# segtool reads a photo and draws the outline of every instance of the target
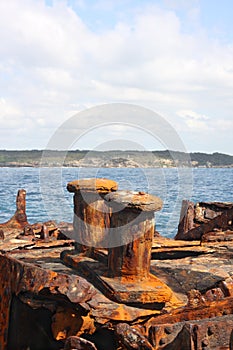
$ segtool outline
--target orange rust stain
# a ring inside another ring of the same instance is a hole
[[[56,337],[54,338],[57,340],[65,340],[67,337],[67,330],[62,330],[64,331],[59,331]]]
[[[67,188],[69,192],[76,192],[81,190],[86,191],[94,191],[106,193],[106,192],[115,191],[118,189],[118,184],[114,181],[109,179],[103,178],[92,178],[90,179],[83,179],[77,180],[70,182],[67,184]]]
[[[132,320],[132,316],[125,308],[123,304],[119,304],[115,311],[114,310],[111,314],[111,320],[113,320],[120,321],[118,320],[125,321],[130,321]]]
[[[94,319],[90,317],[90,315],[84,316],[82,312],[77,310],[73,308],[65,307],[67,308],[58,307],[55,313],[52,318],[52,323],[51,327],[54,338],[57,340],[65,339],[72,335],[81,336],[85,332],[90,334],[94,333],[96,329],[94,323]]]
[[[72,335],[76,335],[82,327],[83,321],[79,312],[72,308],[68,308],[58,307],[55,314],[54,315],[53,314],[51,327],[53,335],[56,340],[65,339],[70,336]]]
[[[90,334],[93,334],[95,332],[96,328],[94,324],[94,319],[90,317],[90,314],[86,315],[88,316],[81,316],[83,322],[82,326],[80,330],[76,335],[79,336],[83,333],[86,332]]]

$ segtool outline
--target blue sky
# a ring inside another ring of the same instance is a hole
[[[220,152],[233,154],[232,144],[233,112],[233,26],[231,18],[233,11],[233,2],[229,0],[218,1],[202,0],[161,0],[157,1],[121,0],[116,1],[108,0],[5,0],[0,2],[0,35],[1,39],[0,54],[0,149],[24,149],[45,148],[58,128],[76,113],[97,105],[112,103],[129,103],[145,107],[159,113],[179,135],[187,151]],[[138,130],[135,120],[135,127],[123,125],[101,125],[101,119],[99,128],[85,130],[83,134],[72,147],[84,149],[97,149],[110,142],[114,149],[114,140],[122,139],[122,145],[139,144],[138,148],[148,149],[167,148],[158,140],[160,135],[151,135],[148,130]],[[86,123],[79,114],[80,128]]]

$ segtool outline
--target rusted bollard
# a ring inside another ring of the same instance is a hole
[[[68,183],[67,187],[68,191],[74,193],[74,222],[75,239],[77,243],[76,247],[79,252],[87,254],[93,250],[92,247],[103,247],[110,224],[110,211],[103,198],[108,192],[116,191],[118,186],[115,181],[103,178],[92,178],[90,179],[82,179],[74,181]]]
[[[169,301],[171,304],[178,303],[171,290],[166,284],[150,272],[151,251],[154,232],[154,212],[162,209],[162,199],[142,192],[124,191],[116,191],[117,185],[114,181],[103,179],[88,179],[70,182],[67,187],[70,192],[74,192],[74,227],[77,237],[76,236],[78,254],[74,251],[63,252],[61,258],[64,263],[84,273],[92,282],[98,288],[108,297],[117,302],[131,304],[141,304],[154,303],[154,309]],[[98,250],[98,247],[108,247],[107,265],[105,260]]]
[[[120,277],[123,279],[133,279],[137,281],[147,279],[149,275],[151,256],[151,251],[155,225],[154,212],[159,211],[162,207],[163,203],[161,199],[143,192],[123,191],[112,193],[105,195],[105,199],[112,208],[111,223],[111,228],[110,235],[111,239],[110,243],[112,247],[109,249],[108,260],[109,273],[111,277]]]

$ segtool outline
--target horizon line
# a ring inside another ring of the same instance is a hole
[[[96,152],[100,153],[109,152],[148,152],[148,153],[155,152],[173,152],[189,154],[195,154],[193,153],[200,154],[205,154],[209,155],[220,154],[229,156],[233,156],[233,154],[228,153],[224,153],[217,151],[212,152],[200,151],[188,151],[186,152],[184,151],[164,149],[162,150],[157,149],[153,150],[142,150],[130,149],[122,150],[118,149],[106,150],[102,150],[82,149],[69,150],[61,149],[38,149],[35,148],[31,149],[0,149],[0,152],[34,152],[32,151],[39,152],[44,152],[48,151],[55,152]]]

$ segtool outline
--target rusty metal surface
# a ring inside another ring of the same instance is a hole
[[[88,350],[97,350],[97,349],[94,344],[89,341],[79,337],[74,336],[70,336],[66,341],[64,348],[64,350],[74,350],[72,349],[81,350],[85,349]]]
[[[151,303],[151,310],[161,310],[161,306],[165,306],[166,302],[175,302],[175,297],[172,301],[173,294],[169,287],[155,276],[151,275],[147,276],[144,280],[140,280],[128,278],[114,277],[109,276],[107,265],[93,259],[81,256],[75,252],[68,252],[67,254],[63,254],[62,261],[81,273],[103,293],[108,298],[116,302],[130,304],[142,304]],[[178,304],[179,300],[176,300],[176,304]]]
[[[112,206],[119,211],[119,208],[127,208],[132,210],[133,209],[143,211],[153,212],[161,210],[163,206],[163,202],[160,198],[141,191],[140,192],[132,191],[128,191],[120,190],[122,191],[111,192],[105,196],[105,200]]]
[[[144,280],[141,275],[132,270],[129,276],[123,270],[123,275],[112,276],[109,270],[107,249],[94,250],[91,255],[77,253],[73,240],[69,239],[72,235],[72,225],[64,223],[57,225],[53,222],[29,225],[26,218],[25,192],[21,192],[21,196],[17,196],[17,209],[13,219],[1,225],[0,244],[0,350],[60,350],[64,349],[117,350],[203,350],[222,350],[233,349],[233,242],[224,240],[214,241],[213,234],[211,239],[199,241],[180,241],[158,237],[149,239],[152,247],[146,261],[149,274]],[[199,216],[199,225],[227,222],[231,226],[229,213],[232,209],[231,204],[219,203],[205,204],[205,223]],[[148,301],[147,287],[152,289],[154,294],[153,304]],[[140,251],[138,242],[131,250],[136,254]],[[145,294],[143,298],[134,294],[137,289]],[[139,228],[146,236],[147,229]],[[134,263],[143,268],[136,259]],[[124,248],[121,253],[124,259]],[[119,299],[120,290],[122,294]]]
[[[60,262],[59,255],[61,250],[56,252],[48,250],[47,254],[42,251],[34,253],[34,251],[25,252],[21,251],[13,254],[17,259],[13,258],[9,255],[0,255],[1,275],[1,286],[0,290],[1,300],[1,310],[0,339],[1,349],[6,349],[7,339],[7,331],[10,320],[10,306],[13,295],[19,296],[24,303],[34,308],[48,307],[45,301],[51,299],[55,303],[53,317],[53,326],[54,338],[58,340],[65,339],[68,335],[72,335],[72,329],[76,334],[95,330],[94,322],[100,324],[117,321],[124,321],[133,322],[138,319],[154,315],[158,312],[155,310],[141,310],[136,308],[118,304],[105,297],[89,282],[85,278],[78,276],[74,270],[70,269]],[[83,312],[78,314],[75,311],[77,308],[78,303]],[[62,313],[59,309],[59,304],[63,305]],[[68,318],[67,311],[71,307],[71,311]],[[70,328],[69,332],[65,332],[63,328]],[[79,326],[81,318],[82,328]],[[24,297],[26,292],[28,298]],[[61,314],[60,318],[56,315]],[[73,307],[69,306],[71,303]]]
[[[109,298],[117,302],[130,304],[134,303],[141,304],[151,303],[158,304],[175,301],[173,294],[169,287],[149,272],[150,266],[152,242],[154,231],[154,211],[161,209],[162,205],[162,201],[158,198],[141,192],[127,191],[111,192],[102,198],[92,188],[93,179],[85,180],[85,185],[81,194],[80,191],[80,181],[75,183],[79,190],[75,192],[74,201],[74,229],[82,244],[78,244],[76,255],[72,254],[67,254],[62,256],[63,262],[81,272],[91,281]],[[108,261],[107,265],[92,259],[95,249],[85,246],[91,241],[97,248],[99,241],[106,241],[112,247],[108,249]],[[124,206],[124,210],[110,210],[115,204]],[[126,236],[130,240],[126,244]]]
[[[152,346],[146,337],[141,334],[138,330],[125,323],[120,323],[116,326],[115,331],[116,335],[119,340],[120,345],[121,344],[123,348],[128,349],[134,349],[149,350],[153,350]]]
[[[110,216],[109,209],[106,205],[104,200],[97,193],[89,192],[85,192],[85,201],[81,193],[75,193],[74,198],[74,225],[75,235],[77,242],[77,249],[81,252],[86,253],[86,255],[91,255],[94,251],[96,247],[104,247],[107,240],[108,242],[108,229],[110,226]],[[89,204],[87,206],[86,200]]]
[[[114,181],[109,179],[103,178],[89,178],[87,179],[81,179],[72,181],[67,184],[67,190],[70,192],[76,193],[81,191],[82,192],[92,192],[103,193],[105,194],[109,192],[116,191],[118,188],[118,184]]]
[[[109,249],[108,260],[109,273],[114,277],[119,277],[129,279],[136,282],[143,279],[144,280],[149,277],[152,243],[154,231],[154,213],[144,213],[138,217],[138,212],[131,209],[125,209],[120,212],[113,213],[111,217],[111,226],[114,228],[113,237],[112,241],[117,245]],[[126,240],[126,236],[129,241],[124,243]],[[131,221],[134,224],[130,224]]]
[[[209,233],[211,235],[210,241],[224,240],[228,240],[232,239],[233,237],[232,235],[227,235],[227,231],[233,232],[233,203],[226,203],[212,202],[208,203],[202,202],[194,204],[194,203],[186,200],[182,202],[181,219],[178,227],[178,231],[175,239],[182,240],[202,240],[202,236],[204,241],[209,241],[208,237]],[[218,238],[214,239],[214,233],[218,234]],[[224,235],[223,231],[226,231],[226,234]]]
[[[29,224],[28,223],[26,213],[26,192],[24,189],[20,189],[22,190],[19,190],[16,199],[16,209],[15,213],[12,218],[5,223],[0,224],[0,228],[3,233],[4,231],[4,230],[9,228],[14,229],[24,229],[25,226]]]
[[[208,318],[203,320],[188,321],[186,322],[155,324],[155,326],[151,326],[149,330],[149,338],[154,348],[158,349],[175,350],[216,350],[227,350],[232,349],[232,339],[233,319],[232,315],[228,316]]]

